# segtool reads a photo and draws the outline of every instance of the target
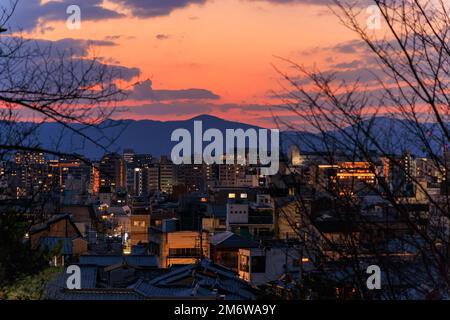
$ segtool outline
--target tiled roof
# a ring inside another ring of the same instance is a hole
[[[79,300],[139,300],[160,298],[173,299],[188,299],[192,298],[215,299],[223,295],[228,299],[233,300],[252,299],[256,298],[254,288],[243,280],[239,279],[233,271],[217,265],[206,259],[199,263],[176,268],[164,275],[158,276],[152,280],[139,279],[132,285],[125,288],[97,288],[97,267],[92,266],[80,265],[82,277],[82,288],[79,290],[68,290],[66,286],[68,275],[62,273],[49,283],[47,287],[47,294],[49,299]],[[187,277],[192,277],[192,281],[187,283],[179,281]]]
[[[70,214],[59,214],[52,217],[45,222],[40,224],[35,225],[30,228],[29,233],[32,234],[38,233],[45,230],[49,229],[50,225],[51,225],[65,219],[68,219],[70,223],[76,232],[80,237],[82,236],[79,230],[73,222]]]
[[[251,248],[258,247],[258,244],[255,242],[247,239],[234,233],[229,231],[224,232],[215,234],[212,236],[210,241],[213,246],[231,248]]]
[[[66,237],[41,237],[39,240],[39,247],[42,249],[48,249],[49,251],[53,251],[60,246],[61,246],[61,250],[60,254],[63,255],[72,255],[73,251],[72,238]]]
[[[155,256],[151,255],[81,255],[80,258],[80,265],[95,265],[100,267],[104,267],[118,264],[123,263],[131,266],[142,267],[157,267],[157,260]]]
[[[193,296],[199,294],[195,294],[193,288],[179,287],[160,287],[154,286],[144,281],[138,281],[136,284],[130,287],[135,291],[144,296],[149,297],[162,297],[160,298],[167,297],[186,297]]]
[[[226,217],[227,209],[226,205],[210,204],[207,207],[207,215],[213,217],[211,216],[218,218],[224,218]]]
[[[110,301],[139,300],[145,299],[144,297],[137,293],[131,290],[110,290],[106,289],[84,290],[69,290],[65,289],[59,297],[59,299],[68,300],[93,300],[97,301],[101,300]]]
[[[67,287],[67,280],[70,275],[64,272],[59,274],[47,284],[47,295],[49,299],[54,299],[56,300],[66,296],[65,294],[62,294],[61,290]],[[81,288],[86,289],[95,289],[97,281],[97,268],[88,266],[80,266],[81,276]]]

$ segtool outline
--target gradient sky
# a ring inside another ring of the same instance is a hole
[[[69,0],[53,1],[21,0],[10,23],[12,28],[21,27],[29,38],[54,41],[64,47],[75,47],[82,48],[80,55],[87,55],[87,46],[106,63],[122,66],[130,70],[129,83],[141,82],[123,105],[128,110],[115,116],[120,118],[169,120],[190,118],[199,114],[209,114],[232,120],[272,127],[271,111],[283,115],[276,107],[279,102],[273,98],[273,93],[282,90],[281,78],[272,65],[289,72],[289,66],[276,56],[291,59],[298,63],[325,69],[344,71],[344,75],[361,74],[360,60],[365,53],[359,47],[354,34],[342,26],[327,6],[328,0],[157,0]],[[80,30],[68,30],[65,22],[68,16],[65,11],[69,4],[80,5],[82,25]],[[0,0],[3,5],[11,0]]]

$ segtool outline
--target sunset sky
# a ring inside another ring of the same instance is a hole
[[[125,67],[128,83],[141,82],[123,105],[128,111],[115,115],[120,118],[165,120],[186,119],[201,114],[209,114],[232,120],[272,127],[271,111],[281,115],[276,106],[280,102],[273,98],[273,93],[281,90],[280,75],[275,71],[273,64],[289,73],[289,66],[276,57],[283,57],[308,66],[316,66],[325,70],[341,70],[347,75],[360,74],[362,68],[358,62],[362,55],[354,34],[343,26],[327,6],[329,0],[173,0],[69,0],[53,1],[21,0],[10,23],[11,28],[22,28],[26,37],[53,41],[65,48],[80,48],[80,55],[87,55],[89,45],[102,62]],[[66,8],[72,4],[80,5],[82,26],[80,30],[69,30],[66,26]],[[7,4],[11,0],[0,0],[0,4]]]

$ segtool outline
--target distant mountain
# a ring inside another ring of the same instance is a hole
[[[324,134],[315,134],[303,132],[285,132],[283,138],[284,150],[292,144],[296,144],[304,151],[315,151],[326,150],[334,144],[336,149],[348,152],[354,150],[354,143],[355,139],[364,145],[364,150],[382,150],[387,153],[397,154],[401,154],[406,151],[419,156],[427,156],[426,151],[424,147],[423,140],[427,140],[425,141],[436,154],[442,152],[443,142],[447,140],[444,138],[442,130],[437,123],[421,123],[418,128],[416,123],[408,120],[392,118],[393,117],[376,117],[369,120],[362,121],[360,125],[344,126],[338,129],[329,131]],[[367,139],[366,132],[370,132],[371,139]],[[418,134],[421,130],[423,134],[421,139]],[[447,127],[450,131],[450,123],[447,123]]]
[[[103,129],[101,133],[97,128],[86,128],[82,131],[85,136],[104,145],[108,145],[110,140],[114,141],[107,149],[112,152],[121,152],[125,149],[132,149],[137,153],[149,153],[155,156],[170,155],[172,148],[178,142],[171,142],[171,134],[175,129],[184,128],[190,131],[193,138],[194,121],[202,121],[204,131],[211,128],[216,128],[225,133],[226,129],[241,129],[246,130],[250,128],[260,129],[260,127],[238,122],[229,121],[209,115],[201,115],[191,119],[180,121],[126,120],[119,121],[113,120],[107,120],[102,125]],[[37,133],[37,138],[44,148],[54,149],[56,145],[59,151],[71,153],[78,153],[92,159],[99,159],[105,152],[102,148],[56,123],[43,123]],[[362,123],[362,127],[372,126],[372,131],[379,134],[379,143],[384,144],[395,152],[400,152],[404,150],[408,150],[415,154],[420,154],[422,150],[416,136],[408,129],[408,122],[404,120],[380,117],[371,122]],[[322,136],[314,133],[288,131],[281,134],[282,148],[285,152],[291,144],[296,144],[304,151],[325,150]],[[354,135],[363,134],[354,127],[348,127],[343,130],[338,130],[334,132],[328,132],[330,136],[344,144],[349,140],[346,134]],[[434,124],[422,124],[426,132],[431,136],[437,132]],[[433,141],[433,148],[440,148]],[[80,129],[79,125],[73,126]]]
[[[121,152],[125,149],[132,149],[137,153],[149,153],[155,156],[166,155],[170,155],[172,148],[178,142],[171,142],[171,135],[173,131],[179,128],[187,129],[190,132],[193,140],[194,134],[194,121],[202,121],[203,127],[203,132],[211,128],[219,129],[225,135],[225,129],[236,129],[240,128],[244,130],[251,128],[260,129],[259,127],[241,123],[224,120],[217,117],[206,115],[201,115],[188,120],[178,121],[130,120],[108,120],[101,125],[103,128],[101,131],[95,128],[86,128],[82,131],[84,135],[95,141],[97,141],[104,146],[109,144],[110,140],[114,141],[107,149],[112,152]],[[105,152],[102,148],[56,123],[44,123],[40,127],[37,133],[38,139],[44,148],[54,149],[56,145],[59,151],[64,152],[78,153],[92,159],[99,159]],[[78,125],[72,126],[77,129],[81,127]]]
[[[377,117],[367,121],[363,121],[359,127],[355,126],[347,127],[343,130],[338,130],[333,133],[341,141],[350,141],[343,134],[351,137],[358,136],[358,141],[364,141],[364,132],[361,128],[371,132],[372,137],[376,138],[376,144],[383,150],[389,151],[396,154],[402,153],[406,151],[416,155],[427,155],[425,150],[423,141],[425,141],[434,152],[438,153],[442,152],[443,142],[447,140],[443,134],[442,128],[436,123],[422,123],[418,126],[415,122],[408,120],[398,119],[387,117]],[[366,149],[377,149],[374,143],[366,142]],[[450,131],[450,122],[445,124]],[[419,132],[424,135],[419,137]]]

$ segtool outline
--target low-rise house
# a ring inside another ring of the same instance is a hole
[[[235,234],[229,231],[224,232],[215,234],[211,236],[211,254],[213,262],[223,265],[237,272],[238,271],[239,251],[241,249],[258,248],[258,243],[243,237]]]
[[[130,229],[130,245],[132,246],[141,243],[148,243],[148,232],[151,222],[151,216],[150,211],[146,212],[142,212],[130,215],[131,226]]]
[[[208,204],[204,217],[202,219],[202,229],[212,233],[218,232],[222,232],[226,230],[227,207],[226,205]]]
[[[322,252],[324,258],[334,260],[344,258],[352,254],[352,250],[359,247],[361,233],[354,221],[342,220],[328,217],[315,221],[314,226],[320,235],[319,240],[313,240],[316,244],[316,248]]]
[[[81,233],[75,224],[72,220],[70,215],[66,214],[56,215],[44,223],[32,226],[30,229],[29,234],[30,246],[32,250],[47,250],[54,254],[51,263],[56,266],[65,264],[70,261],[76,261],[79,255],[86,253],[88,250],[88,246],[87,241],[83,238]]]
[[[185,230],[178,230],[177,219],[171,219],[169,220],[164,220],[161,229],[152,227],[149,230],[149,244],[152,253],[158,257],[160,267],[165,268],[173,265],[184,264],[190,264],[195,263],[203,257],[210,258],[210,240],[209,233],[205,231],[201,232]]]
[[[256,240],[273,238],[274,232],[274,205],[270,195],[258,194],[255,202],[250,202],[244,199],[229,199],[227,206],[227,215],[226,222],[227,230]]]
[[[179,215],[177,211],[178,205],[175,203],[165,202],[167,203],[153,205],[152,207],[151,220],[151,226],[159,228],[161,228],[162,222],[164,220],[168,219],[179,218]]]
[[[73,221],[82,234],[86,236],[89,230],[91,229],[96,218],[96,214],[94,208],[90,205],[66,205],[61,207],[62,212],[70,214]]]
[[[287,238],[292,239],[300,239],[300,231],[307,223],[307,219],[304,218],[310,216],[311,208],[311,202],[307,195],[302,194],[301,198],[294,196],[277,197],[274,199],[275,205],[275,231],[277,238],[283,240]]]
[[[298,274],[302,270],[311,269],[312,265],[309,258],[305,256],[302,256],[301,250],[295,246],[287,246],[285,243],[277,242],[268,247],[263,248],[263,247],[244,249],[239,249],[239,261],[238,270],[240,278],[253,284],[254,285],[260,285],[279,279],[283,274],[290,273],[294,273]]]

